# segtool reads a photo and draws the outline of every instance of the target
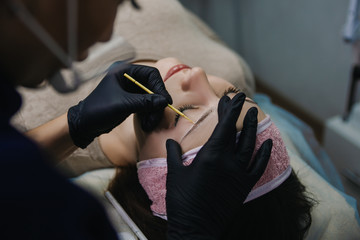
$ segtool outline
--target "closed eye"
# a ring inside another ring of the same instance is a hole
[[[186,110],[193,109],[197,109],[199,108],[193,105],[185,104],[187,105],[180,106],[178,109],[179,111],[183,113]],[[175,125],[176,127],[178,120],[179,122],[180,115],[178,114],[176,114],[175,119]]]
[[[223,96],[225,96],[231,93],[235,93],[236,94],[240,92],[240,89],[237,88],[233,86],[232,86],[228,88],[224,91]]]

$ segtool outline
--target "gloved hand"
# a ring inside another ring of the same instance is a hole
[[[257,130],[257,108],[251,108],[245,116],[243,128],[238,144],[236,140],[236,123],[245,99],[245,94],[239,93],[231,100],[226,96],[222,97],[218,106],[219,122],[209,140],[199,152],[191,165],[185,167],[182,163],[182,151],[180,145],[173,140],[167,140],[167,162],[168,166],[166,202],[168,222],[168,239],[220,239],[235,216],[239,214],[246,198],[265,170],[270,156],[272,145],[272,140],[265,141],[257,153],[253,162],[249,165],[254,150]]]
[[[116,71],[110,71],[99,84],[90,95],[68,110],[68,122],[70,134],[75,145],[84,148],[96,137],[104,133],[107,133],[126,119],[131,113],[141,113],[142,126],[145,131],[149,131],[156,127],[160,120],[164,109],[168,103],[172,103],[171,97],[166,90],[162,79],[158,70],[151,67],[136,65],[127,65],[113,64],[112,69],[120,68]],[[149,94],[123,76],[127,73],[139,82],[154,92],[156,94]]]

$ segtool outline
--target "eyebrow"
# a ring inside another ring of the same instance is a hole
[[[205,112],[204,113],[195,123],[183,137],[181,138],[180,143],[192,132],[200,125],[200,123],[204,121],[215,109],[215,107],[211,108]]]
[[[184,136],[180,139],[180,143],[192,132],[197,128],[199,124],[205,120],[210,114],[211,113],[217,108],[213,107],[206,111],[195,123]],[[250,99],[245,99],[245,101],[252,103],[256,105],[257,105],[257,103]],[[224,94],[223,96],[225,96]],[[225,91],[226,93],[226,90]]]

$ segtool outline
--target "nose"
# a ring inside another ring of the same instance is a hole
[[[181,79],[181,80],[180,84],[183,91],[199,90],[199,88],[204,88],[202,87],[206,86],[207,81],[206,74],[203,69],[198,67],[195,67],[191,69],[191,72]]]

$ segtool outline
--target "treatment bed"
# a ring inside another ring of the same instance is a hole
[[[207,72],[221,77],[229,81],[255,100],[264,111],[269,115],[280,130],[288,150],[293,168],[302,182],[313,195],[318,202],[312,212],[313,221],[306,239],[360,239],[359,217],[354,198],[345,194],[340,178],[327,154],[317,142],[311,128],[291,113],[272,103],[271,99],[266,95],[256,93],[255,81],[250,69],[244,60],[236,53],[227,47],[216,34],[199,19],[187,10],[176,0],[156,0],[152,1],[140,0],[138,2],[142,9],[137,11],[127,2],[119,7],[112,40],[108,43],[95,45],[91,50],[91,58],[76,66],[84,72],[96,71],[114,62],[132,57],[132,61],[146,60],[150,59],[157,60],[166,57],[175,57],[191,66],[200,66]],[[79,149],[59,164],[58,168],[72,181],[92,193],[103,203],[116,230],[125,239],[136,239],[135,235],[113,207],[104,196],[108,184],[115,173],[115,168],[102,152],[99,142],[96,138],[86,149]],[[39,90],[19,88],[20,93],[26,100],[21,110],[12,121],[17,128],[24,132],[40,125],[66,112],[69,107],[76,104],[93,90],[101,79],[101,75],[96,79],[88,82],[79,88],[76,92],[64,95],[57,93],[48,85]]]

